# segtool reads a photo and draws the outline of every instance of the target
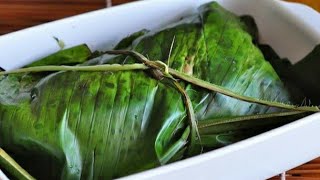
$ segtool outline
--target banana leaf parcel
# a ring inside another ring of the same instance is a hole
[[[19,179],[108,179],[117,178],[166,164],[231,144],[287,123],[318,110],[315,106],[298,106],[274,69],[257,46],[257,31],[254,26],[250,26],[250,18],[240,18],[222,8],[216,2],[201,6],[197,13],[160,30],[139,32],[121,41],[115,49],[110,51],[92,53],[85,44],[58,52],[18,70],[0,73],[0,165],[11,177]]]

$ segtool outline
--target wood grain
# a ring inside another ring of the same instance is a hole
[[[286,0],[292,2],[296,2],[308,5],[309,6],[320,12],[320,1],[318,0]]]
[[[104,2],[99,2],[89,3],[85,2],[79,3],[72,3],[72,2],[61,4],[54,2],[45,2],[47,3],[41,2],[42,3],[36,2],[26,2],[24,3],[16,1],[14,2],[0,2],[0,34],[3,34],[21,29],[48,22],[66,17],[102,8],[105,6]]]
[[[103,8],[105,8],[106,4],[106,0],[0,0],[0,35],[21,29],[52,21],[66,17],[72,16],[78,14]],[[296,2],[304,3],[309,5],[320,11],[320,2],[315,0],[289,0]],[[116,5],[133,1],[135,0],[112,0],[112,4]]]
[[[0,35],[21,29],[52,21],[63,18],[91,11],[104,8],[106,7],[106,0],[0,0]],[[129,2],[134,0],[113,0],[111,4],[116,5],[123,3]]]
[[[314,160],[300,166],[286,172],[286,180],[319,180],[320,178],[320,158],[318,158]],[[268,179],[271,180],[279,180],[281,179],[280,176],[275,176],[275,177]]]

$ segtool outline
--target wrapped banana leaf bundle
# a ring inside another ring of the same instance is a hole
[[[114,50],[92,53],[85,44],[60,51],[17,70],[0,72],[0,168],[12,177],[19,179],[112,179],[153,168],[193,156],[234,143],[288,123],[319,110],[317,106],[299,106],[296,94],[300,93],[289,91],[275,70],[258,47],[257,29],[249,17],[238,17],[224,9],[215,2],[201,6],[197,13],[159,30],[151,31],[144,30],[122,40]]]

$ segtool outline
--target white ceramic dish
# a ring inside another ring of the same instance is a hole
[[[8,180],[8,179],[2,171],[0,169],[0,179],[3,180]]]
[[[58,46],[53,37],[61,38],[68,47],[83,43],[87,43],[92,50],[98,50],[108,49],[122,38],[143,28],[152,29],[159,27],[174,21],[180,17],[191,13],[200,5],[210,0],[147,0],[101,10],[30,28],[9,34],[0,37],[0,66],[8,70],[17,68],[34,60],[59,50]],[[123,178],[127,180],[136,179],[223,179],[243,179],[247,180],[254,179],[266,179],[320,156],[320,143],[314,137],[320,137],[320,114],[315,114],[290,124],[235,144],[199,156]],[[243,0],[239,1],[229,0],[218,0],[218,2],[226,8],[240,15],[245,14],[251,14],[256,20],[259,28],[262,41],[269,44],[283,57],[287,57],[295,63],[313,49],[315,45],[320,43],[320,14],[312,9],[302,5],[274,0]]]

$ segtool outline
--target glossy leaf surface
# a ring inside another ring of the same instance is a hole
[[[48,74],[28,74],[25,79],[18,75],[2,76],[0,80],[0,146],[11,152],[17,157],[35,155],[50,159],[51,168],[35,169],[31,166],[24,167],[38,177],[42,177],[45,172],[57,172],[51,178],[74,179],[109,179],[123,176],[155,167],[184,158],[188,144],[189,130],[185,105],[179,92],[162,81],[152,78],[148,72],[136,71],[102,72],[60,72]],[[273,68],[253,42],[246,25],[236,16],[220,7],[216,2],[200,7],[198,13],[166,28],[155,32],[149,32],[133,41],[132,49],[143,54],[151,60],[161,60],[172,68],[189,75],[226,88],[239,94],[269,101],[290,102],[288,93]],[[214,121],[247,115],[261,114],[283,111],[277,108],[254,104],[242,101],[200,88],[196,86],[180,81],[191,100],[198,124],[207,120]],[[208,130],[213,134],[201,133],[203,141],[198,144],[210,149],[224,146],[254,135],[287,122],[269,121],[264,128],[260,126],[254,131],[248,132],[248,128],[238,128],[238,124],[228,124],[220,131]],[[114,57],[110,56],[108,63],[133,63],[135,59],[123,56]],[[257,122],[243,125],[254,129]],[[27,164],[25,157],[23,163]]]

